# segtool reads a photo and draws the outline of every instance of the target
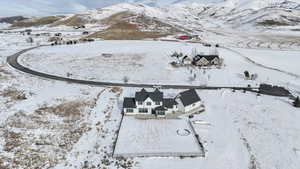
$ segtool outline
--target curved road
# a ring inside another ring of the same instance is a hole
[[[7,58],[7,63],[14,68],[18,70],[26,73],[44,78],[61,81],[72,83],[82,84],[87,85],[103,86],[114,87],[130,87],[149,88],[153,88],[158,87],[166,89],[192,89],[190,88],[199,89],[206,89],[211,90],[224,89],[245,90],[254,92],[258,92],[254,89],[258,89],[259,88],[238,87],[224,87],[216,86],[218,87],[210,86],[206,86],[184,85],[172,85],[150,84],[146,84],[124,83],[102,82],[97,81],[93,81],[76,79],[58,76],[40,72],[31,69],[22,65],[18,62],[18,57],[24,53],[25,53],[31,50],[42,47],[48,45],[41,45],[43,46],[38,46],[26,49],[23,50],[12,55]]]

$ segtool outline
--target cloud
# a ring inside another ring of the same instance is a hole
[[[0,0],[0,17],[20,15],[32,16],[43,15],[41,16],[48,15],[66,13],[72,13],[81,11],[92,8],[98,8],[114,4],[124,0]]]
[[[75,13],[81,11],[88,9],[99,8],[119,3],[126,2],[138,3],[142,3],[150,5],[166,5],[174,3],[186,2],[192,2],[194,1],[202,3],[213,2],[222,2],[225,0],[0,0],[0,17],[21,15],[30,16],[41,16],[57,14]],[[230,0],[233,1],[242,1],[240,0]],[[253,1],[251,0],[242,0],[245,1]]]

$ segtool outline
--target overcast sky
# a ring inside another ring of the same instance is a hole
[[[99,8],[101,7],[110,5],[124,0],[0,0],[0,17],[10,16],[23,15],[35,16],[40,15],[46,15],[64,13],[72,13],[84,10],[91,8]]]

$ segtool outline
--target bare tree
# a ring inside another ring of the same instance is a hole
[[[31,43],[31,45],[34,41],[32,37],[30,37],[26,39],[27,44],[28,43]]]
[[[256,80],[258,76],[257,74],[252,74],[251,76],[251,80]]]
[[[123,80],[124,83],[128,83],[129,79],[126,75],[125,77],[124,75]]]

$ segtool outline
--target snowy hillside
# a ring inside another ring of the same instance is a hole
[[[50,22],[44,22],[47,24],[58,22],[54,26],[61,25],[73,26],[77,24],[98,23],[102,20],[112,15],[123,12],[129,12],[154,18],[159,18],[160,21],[170,23],[170,21],[176,21],[178,25],[182,25],[187,20],[196,24],[201,28],[202,23],[202,19],[209,19],[211,24],[212,23],[216,25],[223,24],[229,25],[231,27],[236,28],[248,26],[275,26],[298,25],[300,22],[300,4],[292,1],[276,0],[270,0],[266,1],[256,0],[252,1],[248,0],[229,0],[225,1],[221,0],[200,0],[192,1],[188,0],[184,1],[176,1],[172,0],[166,1],[156,1],[152,0],[148,1],[131,0],[130,3],[121,3],[103,8],[84,10],[75,14],[71,14],[59,21],[59,18],[50,20]],[[32,25],[38,25],[33,23]]]

